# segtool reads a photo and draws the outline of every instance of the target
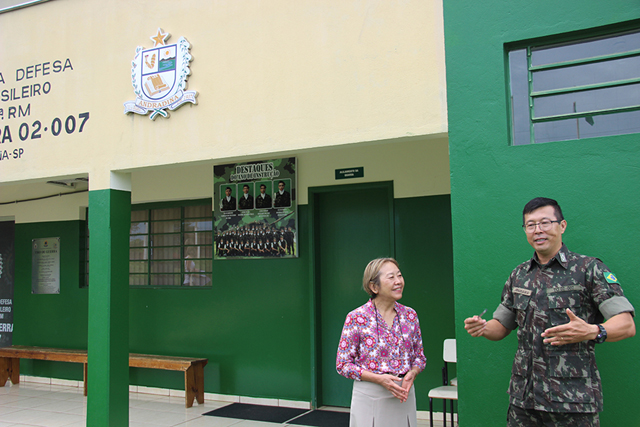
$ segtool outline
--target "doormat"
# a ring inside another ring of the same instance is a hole
[[[342,412],[322,410],[315,410],[288,422],[292,425],[298,425],[322,427],[349,427],[350,417],[350,412]]]
[[[258,421],[277,423],[283,423],[301,415],[309,411],[303,409],[251,404],[233,403],[233,404],[205,413],[202,415],[213,416]]]

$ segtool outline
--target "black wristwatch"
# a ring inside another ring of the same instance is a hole
[[[597,344],[605,342],[605,341],[607,337],[607,332],[604,327],[600,324],[597,325],[600,331],[599,333],[594,340]]]

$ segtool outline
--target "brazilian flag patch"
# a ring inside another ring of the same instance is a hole
[[[618,283],[617,277],[612,273],[610,272],[605,272],[605,278],[608,283]]]

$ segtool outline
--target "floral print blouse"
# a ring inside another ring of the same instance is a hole
[[[338,347],[336,365],[337,372],[344,377],[360,381],[363,369],[378,374],[389,373],[395,375],[402,375],[407,373],[411,368],[416,367],[421,371],[425,368],[426,364],[418,318],[415,310],[395,302],[396,315],[390,329],[370,299],[366,304],[354,310],[347,315]]]

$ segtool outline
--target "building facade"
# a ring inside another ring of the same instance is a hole
[[[13,295],[12,344],[89,349],[88,425],[122,425],[127,416],[128,385],[182,389],[182,376],[177,373],[127,368],[127,352],[206,357],[205,392],[216,395],[239,396],[348,406],[350,384],[335,373],[335,352],[345,313],[366,301],[359,282],[367,261],[380,255],[397,257],[407,282],[403,302],[418,310],[429,366],[416,382],[420,410],[427,409],[427,390],[440,384],[442,341],[454,335],[452,231],[442,3],[438,2],[283,1],[150,2],[51,0],[17,8],[7,5],[0,15],[0,220],[15,228]],[[295,232],[296,253],[281,257],[217,259],[217,208],[222,195],[213,168],[295,158],[295,177],[289,183],[297,219]],[[59,238],[59,270],[53,292],[33,286],[46,280],[34,276],[34,243]],[[82,379],[80,365],[22,360],[22,374],[67,379]],[[176,243],[159,244],[161,230],[176,224]],[[187,266],[198,265],[196,275]]]

